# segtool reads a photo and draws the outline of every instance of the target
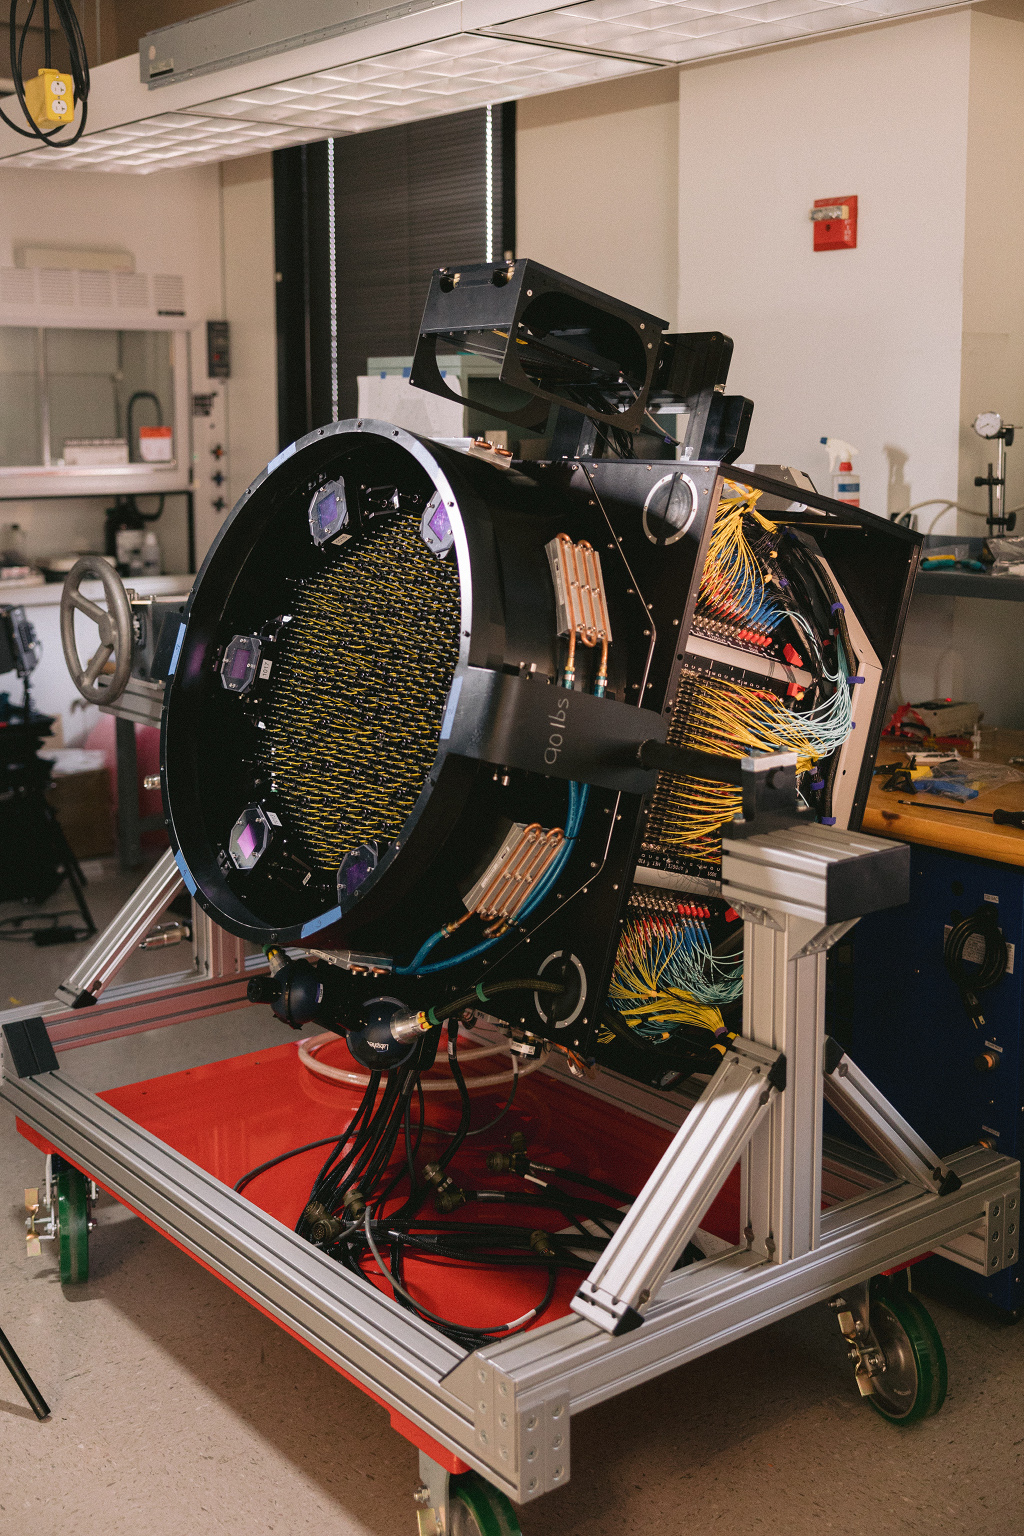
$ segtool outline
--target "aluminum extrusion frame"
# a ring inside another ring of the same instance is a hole
[[[522,1503],[563,1484],[569,1477],[569,1417],[575,1413],[884,1270],[988,1229],[993,1208],[1019,1199],[1019,1164],[981,1147],[948,1160],[962,1186],[943,1200],[900,1182],[870,1191],[822,1215],[820,1247],[785,1263],[769,1263],[742,1247],[670,1275],[639,1329],[618,1340],[573,1314],[465,1357],[455,1345],[366,1282],[353,1277],[303,1240],[94,1095],[53,1073],[22,1080],[5,1078],[0,1096],[39,1138],[52,1144],[102,1186],[292,1332],[345,1375]]]

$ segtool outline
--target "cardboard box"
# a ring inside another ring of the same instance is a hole
[[[106,766],[77,773],[63,774],[53,780],[47,792],[47,799],[52,808],[74,854],[79,860],[110,855],[115,851],[114,823],[110,773]]]

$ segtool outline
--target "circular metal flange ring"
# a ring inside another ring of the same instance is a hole
[[[644,502],[643,525],[646,535],[653,543],[663,546],[673,544],[685,536],[692,525],[697,511],[699,497],[695,482],[686,473],[674,472],[660,478],[650,490]]]

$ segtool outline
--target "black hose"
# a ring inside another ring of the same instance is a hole
[[[286,1151],[249,1170],[233,1186],[235,1192],[241,1193],[254,1178],[273,1167],[302,1153],[324,1145],[337,1143],[337,1137],[331,1136]]]
[[[469,1007],[475,1007],[502,993],[520,990],[562,994],[566,989],[562,982],[547,981],[538,977],[528,977],[496,982],[486,987],[481,984],[475,990],[430,1011],[438,1023]]]
[[[1008,962],[1008,947],[998,924],[998,911],[992,903],[982,903],[974,914],[959,921],[951,930],[944,943],[943,958],[947,970],[976,1029],[985,1023],[978,994],[995,986],[1006,973]],[[965,964],[965,949],[974,936],[981,936],[984,946],[983,956],[977,970],[968,971]]]

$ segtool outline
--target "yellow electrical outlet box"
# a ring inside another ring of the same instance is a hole
[[[25,82],[26,105],[33,120],[40,128],[49,129],[73,119],[75,107],[73,77],[53,69],[41,68],[36,78]]]

